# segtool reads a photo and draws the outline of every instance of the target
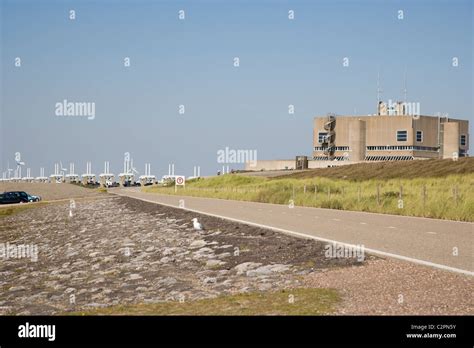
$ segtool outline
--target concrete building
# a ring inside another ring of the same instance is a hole
[[[317,168],[357,163],[369,161],[387,161],[425,159],[436,158],[443,159],[468,156],[469,144],[469,121],[445,117],[419,115],[419,104],[401,102],[389,103],[379,102],[376,114],[360,116],[331,114],[314,118],[313,129],[313,144],[312,159],[307,160],[307,168]],[[259,160],[254,163],[245,165],[245,169],[254,171],[269,170],[298,169],[300,165],[298,159],[299,155],[296,160],[292,159],[284,160]]]
[[[314,118],[313,153],[314,160],[326,161],[330,160],[351,161],[349,162],[404,160],[435,158],[450,158],[467,156],[468,152],[469,136],[468,131],[469,127],[468,121],[449,118],[428,116],[394,115],[352,116],[336,116],[330,115]]]

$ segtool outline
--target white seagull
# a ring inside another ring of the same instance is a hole
[[[202,230],[204,229],[202,225],[198,220],[197,218],[193,218],[192,220],[194,229],[197,230]]]

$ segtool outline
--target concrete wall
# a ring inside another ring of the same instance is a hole
[[[292,170],[295,169],[296,160],[258,160],[257,165],[253,167],[249,164],[245,164],[245,170],[254,171],[259,171],[263,170],[267,171],[272,170],[283,170],[288,169]],[[353,164],[356,162],[346,161],[326,161],[308,160],[308,169],[323,168],[333,166],[337,166],[344,165]]]
[[[356,162],[364,160],[366,155],[366,122],[362,120],[355,120],[349,123],[349,155],[350,161]]]
[[[460,131],[460,127],[459,123],[455,122],[444,122],[443,125],[443,131],[444,135],[443,140],[443,153],[442,155],[444,159],[453,158],[453,154],[456,153],[459,155],[459,145]]]
[[[250,163],[246,163],[245,166],[245,170],[257,171],[264,170],[274,170],[291,169],[295,169],[296,161],[294,160],[257,160],[256,166],[251,166]]]

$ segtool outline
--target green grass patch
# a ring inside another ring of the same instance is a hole
[[[341,300],[338,293],[332,289],[298,288],[271,292],[258,292],[221,296],[216,298],[185,302],[174,301],[152,304],[140,304],[121,306],[114,306],[88,311],[68,313],[74,315],[321,315],[333,313],[336,304]]]

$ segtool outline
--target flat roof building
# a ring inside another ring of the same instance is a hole
[[[340,116],[330,115],[319,117],[315,117],[313,131],[313,159],[325,161],[332,160],[357,162],[368,161],[406,160],[436,158],[450,158],[467,156],[469,147],[469,121],[445,117],[417,115],[405,115],[406,111],[402,103],[397,103],[395,107],[387,109],[385,103],[380,103],[377,115],[369,116],[354,116],[348,115]]]
[[[420,115],[418,103],[395,102],[386,103],[379,101],[377,108],[377,113],[373,115],[339,115],[331,114],[314,118],[313,125],[313,142],[312,159],[297,155],[296,159],[268,160],[258,160],[253,163],[245,163],[245,169],[250,171],[317,168],[342,165],[346,165],[368,161],[391,161],[425,159],[455,159],[459,157],[467,157],[469,148],[469,121],[441,116]]]

